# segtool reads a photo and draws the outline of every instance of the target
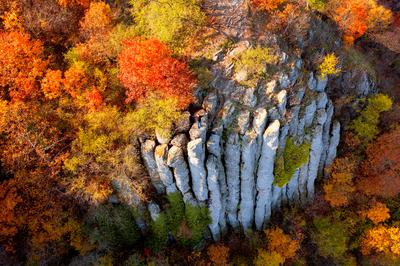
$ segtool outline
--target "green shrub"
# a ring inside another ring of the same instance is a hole
[[[195,36],[198,28],[205,24],[206,20],[206,17],[201,8],[201,4],[199,0],[188,0],[184,1],[178,0],[160,0],[156,1],[136,0],[131,0],[132,10],[132,14],[137,26],[139,32],[148,37],[155,37],[161,41],[169,44],[174,50],[178,51],[183,48],[187,40],[191,37]]]
[[[310,8],[316,10],[320,12],[324,11],[325,6],[328,1],[329,0],[306,0],[308,5],[309,5]]]
[[[367,103],[365,109],[361,111],[359,116],[350,124],[350,128],[355,132],[357,136],[364,144],[368,144],[370,142],[379,134],[379,130],[378,126],[380,114],[391,109],[393,103],[391,99],[387,96],[383,94],[376,94],[367,99]]]
[[[88,220],[88,227],[90,240],[98,245],[99,249],[103,250],[116,249],[124,247],[132,247],[140,237],[140,231],[136,224],[133,210],[130,207],[122,205],[115,206],[110,204],[100,206],[93,210]]]
[[[135,254],[130,255],[126,261],[124,262],[123,266],[143,266],[145,265],[139,254],[135,253]]]
[[[153,95],[149,97],[134,111],[127,114],[124,118],[123,126],[124,134],[127,137],[140,133],[146,133],[152,135],[154,135],[156,131],[161,135],[168,136],[171,132],[173,123],[178,121],[182,118],[182,114],[177,107],[178,103],[176,99],[168,98],[170,99],[159,98]]]
[[[173,235],[178,242],[184,246],[192,246],[198,243],[203,237],[203,235],[208,225],[211,221],[208,208],[205,206],[193,206],[189,204],[187,205],[183,202],[181,194],[177,192],[178,193],[172,193],[167,196],[168,202],[165,211],[162,212],[156,220],[152,222],[151,227],[152,236],[150,238],[150,246],[154,249],[159,249],[162,245],[166,244],[169,234]]]
[[[310,147],[310,143],[306,142],[300,145],[295,145],[293,138],[288,138],[286,143],[284,152],[280,155],[278,154],[275,161],[274,174],[274,184],[280,187],[284,186],[289,182],[296,170],[304,164],[308,162],[309,158]]]
[[[311,235],[313,240],[317,244],[320,254],[325,257],[332,257],[336,259],[342,259],[347,251],[348,251],[349,233],[345,224],[340,222],[336,222],[327,217],[320,217],[314,219],[313,224],[315,228]]]
[[[235,66],[236,73],[243,71],[247,72],[247,77],[245,81],[242,81],[243,85],[252,86],[256,86],[257,80],[267,74],[266,70],[267,64],[271,64],[275,61],[275,57],[271,54],[271,50],[268,48],[257,47],[255,48],[247,49],[239,56]]]

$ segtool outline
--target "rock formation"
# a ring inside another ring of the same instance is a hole
[[[225,56],[221,51],[217,58],[219,66],[214,71],[213,91],[204,98],[202,105],[203,110],[197,113],[189,131],[179,131],[168,144],[157,143],[152,140],[147,140],[142,143],[142,156],[154,186],[159,193],[179,191],[186,202],[206,204],[209,208],[212,221],[209,227],[214,239],[218,239],[227,227],[247,229],[253,228],[264,229],[274,211],[284,205],[305,205],[313,199],[315,181],[319,176],[323,176],[324,168],[333,162],[340,137],[340,124],[333,119],[334,107],[325,90],[328,85],[327,79],[322,79],[312,73],[304,70],[301,59],[296,59],[287,73],[277,73],[274,79],[259,83],[256,88],[246,88],[232,80],[232,64],[223,65]],[[281,187],[274,183],[274,173],[277,154],[283,154],[288,137],[292,139],[296,145],[306,143],[310,144],[309,160],[295,171],[287,184]],[[158,209],[153,204],[147,208],[151,211],[151,217],[156,217]],[[242,50],[248,48],[245,44],[240,46]],[[288,57],[282,62],[288,62]]]

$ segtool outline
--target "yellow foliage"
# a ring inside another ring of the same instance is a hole
[[[254,263],[255,266],[279,266],[284,264],[285,260],[280,254],[276,252],[272,252],[262,249],[258,251],[258,256],[255,258]]]
[[[384,253],[388,255],[393,255],[400,256],[400,228],[396,227],[387,227],[381,225],[370,229],[365,233],[363,238],[361,242],[361,251],[364,255],[368,255],[375,251],[376,252],[380,252]]]
[[[0,17],[3,19],[3,24],[5,29],[11,31],[23,31],[23,21],[21,17],[20,10],[15,4],[13,4],[9,11],[5,12],[3,16]]]
[[[328,75],[333,75],[338,74],[341,70],[337,67],[338,63],[338,59],[334,53],[333,53],[326,55],[323,60],[323,61],[319,67],[319,70],[322,78],[324,78]]]

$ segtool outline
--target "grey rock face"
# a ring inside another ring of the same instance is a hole
[[[320,92],[324,92],[328,82],[328,78],[327,77],[323,78],[321,77],[317,77],[317,84],[316,91]]]
[[[207,173],[205,167],[205,145],[202,139],[201,138],[190,141],[188,144],[188,155],[190,171],[192,178],[192,189],[197,200],[199,201],[203,201],[207,200],[208,196],[207,179]]]
[[[238,134],[234,133],[229,136],[227,142],[225,146],[225,160],[224,160],[226,172],[226,178],[228,190],[227,205],[227,216],[229,224],[233,227],[239,227],[238,214],[238,208],[240,197],[240,169],[241,147],[240,142]]]
[[[317,108],[320,109],[325,108],[328,103],[328,97],[326,93],[324,92],[320,93],[318,93],[317,102]]]
[[[315,114],[315,113],[317,109],[316,101],[314,99],[305,109],[305,115],[304,113],[305,121],[305,125],[306,127],[310,127],[313,121]]]
[[[317,177],[319,164],[323,148],[322,135],[323,129],[321,125],[317,125],[313,132],[313,138],[311,143],[310,156],[308,167],[307,190],[307,196],[308,200],[312,200],[314,197],[314,183]]]
[[[154,155],[157,166],[158,172],[161,180],[166,188],[167,192],[167,193],[171,193],[176,192],[176,189],[173,178],[173,175],[167,163],[168,151],[168,145],[164,144],[163,144],[156,147]]]
[[[340,123],[336,121],[337,122],[334,122],[332,129],[331,136],[328,149],[327,156],[325,163],[325,167],[327,167],[331,165],[336,157],[337,147],[339,143],[340,139],[340,127],[341,129]]]
[[[371,85],[369,80],[368,75],[366,72],[364,72],[356,87],[357,93],[357,94],[361,96],[365,96],[369,94],[371,89]]]
[[[161,180],[157,170],[157,166],[154,155],[154,152],[156,144],[154,141],[150,140],[146,140],[141,146],[141,154],[146,168],[151,180],[152,184],[155,188],[157,192],[161,194],[165,192],[165,187],[162,181]]]
[[[239,130],[239,133],[242,135],[244,135],[249,126],[250,120],[250,111],[246,110],[242,110],[244,111],[241,111],[239,115],[238,114],[237,122]]]
[[[169,151],[168,154],[167,162],[168,166],[172,167],[174,176],[175,177],[176,185],[181,192],[183,194],[187,193],[190,189],[189,184],[189,172],[185,159],[184,154],[182,149],[176,146],[172,146]]]
[[[186,148],[188,141],[188,140],[185,134],[178,134],[171,140],[170,144],[174,146],[178,147],[182,149],[186,149]]]
[[[197,119],[199,119],[200,120],[193,124],[189,132],[190,138],[192,140],[194,140],[200,138],[205,142],[206,138],[207,128],[208,130],[208,120],[207,116],[203,116]]]
[[[152,202],[151,201],[148,205],[148,210],[150,214],[151,219],[154,221],[157,219],[160,213],[160,208],[156,203]]]
[[[212,221],[209,227],[213,236],[214,240],[219,240],[221,230],[219,224],[222,207],[222,199],[219,185],[218,174],[219,176],[218,162],[217,158],[212,155],[207,158],[207,170],[208,174],[207,178],[208,188],[210,193],[210,197],[208,202],[210,214]]]
[[[332,119],[334,110],[331,100],[330,102],[329,100],[328,105],[326,110],[327,116],[327,118],[325,123],[323,127],[323,135],[322,139],[323,143],[323,149],[319,166],[318,175],[321,176],[323,175],[326,160],[329,146],[330,135]]]
[[[287,92],[286,90],[282,90],[276,95],[277,105],[279,111],[281,116],[283,117],[284,116],[286,112],[287,96]]]
[[[299,177],[300,171],[298,168],[289,182],[287,186],[287,189],[286,194],[288,202],[293,202],[297,204],[300,203],[298,199],[299,197],[299,189],[298,191],[299,183]]]
[[[256,133],[252,130],[248,130],[242,140],[242,156],[240,178],[241,183],[240,184],[241,196],[239,216],[239,220],[242,226],[245,230],[250,228],[253,223],[254,217],[255,183],[255,178],[254,174],[255,168],[257,148]]]
[[[209,115],[213,115],[216,113],[218,106],[218,97],[216,93],[209,93],[205,98],[203,102],[203,108]]]
[[[279,120],[276,120],[268,126],[263,135],[263,141],[262,145],[261,154],[258,164],[257,179],[256,181],[257,197],[255,215],[255,220],[256,228],[259,229],[263,228],[264,221],[269,220],[271,213],[271,207],[272,185],[274,177],[273,173],[275,157],[279,142],[280,123]]]
[[[281,74],[279,78],[279,83],[281,88],[285,89],[289,87],[291,83],[290,79],[289,79],[288,75],[284,74]]]
[[[317,89],[317,82],[315,78],[314,79],[314,74],[311,72],[309,76],[308,85],[309,89],[312,91],[316,91]]]

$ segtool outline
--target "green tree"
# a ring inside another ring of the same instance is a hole
[[[381,94],[376,94],[367,99],[367,103],[365,108],[361,111],[359,115],[350,126],[351,129],[353,129],[359,139],[365,144],[367,144],[373,140],[379,134],[379,130],[378,126],[380,114],[391,109],[393,102],[387,95]]]
[[[348,230],[346,226],[343,222],[339,222],[333,221],[328,217],[318,217],[313,220],[313,224],[315,229],[311,234],[312,238],[316,243],[320,254],[325,257],[332,257],[336,259],[343,258],[345,254],[348,250],[349,234]]]
[[[191,246],[197,244],[202,238],[205,231],[211,220],[207,206],[193,206],[190,204],[186,204],[183,202],[181,194],[178,192],[176,193],[167,194],[168,203],[165,210],[161,213],[159,215],[156,220],[152,222],[151,227],[152,236],[151,236],[149,244],[155,249],[162,247],[167,241],[169,233],[181,244],[184,246]]]
[[[87,225],[89,233],[90,240],[97,245],[100,250],[104,250],[132,247],[137,242],[140,237],[140,231],[136,224],[135,219],[134,212],[130,207],[123,205],[113,206],[115,205],[106,204],[108,205],[102,205],[90,211]]]

